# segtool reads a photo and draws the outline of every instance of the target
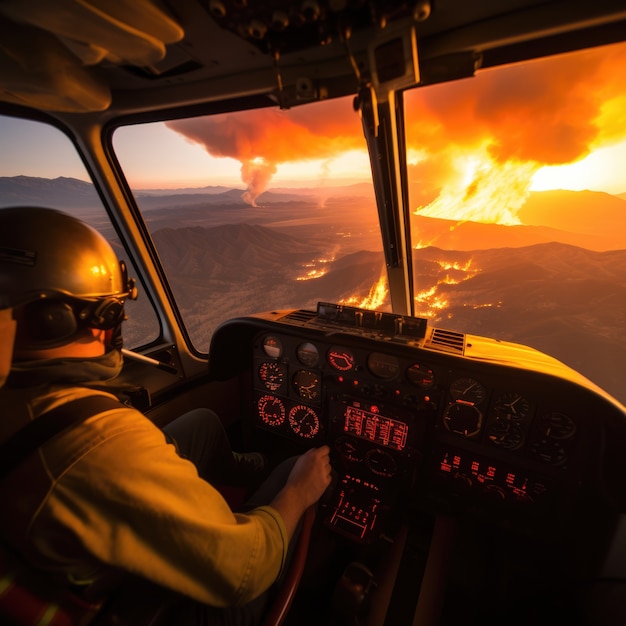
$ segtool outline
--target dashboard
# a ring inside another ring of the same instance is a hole
[[[493,517],[495,512],[505,523],[536,524],[538,520],[562,521],[592,498],[622,509],[621,454],[611,457],[607,439],[625,441],[625,408],[577,373],[548,356],[524,346],[430,328],[427,321],[320,302],[317,311],[278,311],[232,320],[215,331],[209,366],[222,374],[237,368],[235,354],[246,354],[247,364],[243,378],[247,388],[249,429],[254,440],[270,449],[279,448],[292,452],[328,443],[337,480],[326,507],[325,522],[329,529],[365,544],[385,531],[399,511],[415,508],[440,511],[460,511]]]

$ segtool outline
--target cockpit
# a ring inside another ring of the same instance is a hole
[[[623,408],[607,394],[558,361],[529,347],[440,329],[423,319],[322,302],[313,310],[272,311],[230,320],[214,331],[210,353],[210,372],[218,379],[237,378],[244,417],[242,437],[278,457],[323,444],[331,446],[335,482],[317,514],[327,540],[348,547],[349,556],[369,573],[371,584],[389,564],[384,552],[401,533],[408,559],[418,559],[409,546],[425,533],[444,550],[459,541],[498,541],[498,549],[515,556],[515,567],[537,568],[536,558],[553,568],[549,584],[539,576],[527,590],[535,602],[542,594],[571,592],[569,577],[573,567],[579,576],[595,559],[583,537],[599,532],[611,508],[624,508],[620,477],[623,473],[622,456],[611,443],[624,438]],[[472,587],[484,603],[494,582],[465,572],[466,579],[455,584]],[[435,576],[432,567],[452,567],[455,556],[431,566],[413,561],[414,576]],[[502,589],[499,598],[503,617],[520,598],[510,589]],[[347,586],[361,584],[362,568]],[[391,569],[388,576],[400,576],[399,569]],[[519,572],[506,571],[512,582]],[[412,602],[419,600],[416,588]],[[546,615],[553,616],[551,604]]]
[[[69,212],[102,232],[135,278],[140,298],[125,305],[123,386],[126,400],[161,427],[182,411],[201,405],[216,410],[237,449],[260,451],[275,463],[325,444],[332,450],[333,482],[318,506],[302,580],[285,623],[378,626],[477,624],[614,624],[626,617],[622,596],[626,577],[626,386],[626,240],[625,123],[626,11],[620,2],[493,1],[470,4],[453,0],[249,2],[234,0],[137,1],[135,10],[68,1],[62,20],[54,7],[33,1],[0,5],[0,23],[12,34],[0,46],[0,206],[45,206]]]

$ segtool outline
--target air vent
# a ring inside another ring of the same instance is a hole
[[[317,316],[316,312],[304,310],[297,310],[290,313],[283,317],[280,321],[287,321],[298,324],[304,324],[312,320]]]
[[[438,350],[460,354],[464,354],[465,340],[465,334],[437,328],[434,328],[431,336],[425,347]]]

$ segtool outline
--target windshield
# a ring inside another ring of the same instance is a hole
[[[319,300],[388,311],[389,295],[368,156],[358,114],[354,110],[351,97],[336,102],[316,104],[293,110],[256,110],[118,128],[112,142],[151,234],[191,341],[199,351],[207,351],[212,331],[221,322],[238,315],[277,309],[315,308]]]
[[[65,134],[56,128],[44,123],[0,115],[0,143],[3,148],[0,152],[0,207],[25,206],[39,206],[57,209],[81,219],[100,232],[111,244],[117,255],[128,266],[130,275],[136,279],[139,295],[138,300],[129,300],[124,304],[129,318],[124,325],[124,341],[129,348],[146,345],[157,340],[161,331],[159,321],[141,282],[141,277],[132,258],[128,255],[75,147]]]
[[[623,79],[626,68],[626,45],[621,44],[480,72],[474,78],[405,93],[416,314],[428,317],[436,326],[530,345],[572,366],[626,403],[626,337],[623,331],[626,321],[626,177],[623,166],[626,161],[626,90]]]
[[[410,196],[415,312],[435,326],[529,345],[568,363],[625,403],[626,339],[621,331],[626,317],[626,184],[619,165],[626,160],[626,94],[620,81],[626,62],[626,45],[620,44],[480,72],[473,78],[405,92],[408,176]],[[150,229],[191,340],[197,349],[206,352],[213,328],[230,317],[270,309],[313,308],[321,300],[389,311],[390,303],[368,158],[359,117],[350,98],[287,110],[259,110],[119,128],[113,144]]]

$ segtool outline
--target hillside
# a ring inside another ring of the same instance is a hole
[[[430,293],[419,302],[417,314],[429,316],[436,326],[527,344],[548,353],[574,367],[626,403],[626,391],[623,386],[623,356],[626,352],[626,250],[598,252],[560,243],[546,243],[529,246],[467,251],[426,247],[415,251],[414,268],[417,294]],[[331,257],[332,242],[323,238],[298,238],[261,225],[232,224],[211,228],[161,229],[153,235],[177,298],[194,332],[209,337],[216,323],[245,311],[258,311],[270,308],[314,308],[317,301],[345,302],[352,296],[363,299],[384,271],[383,253],[363,251]]]
[[[528,224],[516,226],[451,221],[415,216],[412,222],[414,241],[421,244],[414,252],[418,314],[431,315],[434,325],[529,344],[570,364],[626,403],[626,390],[623,385],[626,338],[626,200],[605,193],[563,191],[533,193],[519,214]],[[242,189],[155,190],[138,198],[189,331],[205,347],[216,324],[241,312],[281,308],[314,308],[317,300],[361,302],[385,270],[375,205],[368,186],[357,185],[348,190],[329,190],[324,198],[314,188],[273,190],[257,198],[260,206],[252,207],[241,200]],[[0,205],[39,204],[65,209],[91,220],[102,209],[90,183],[62,177],[54,180],[20,177],[0,178]]]

